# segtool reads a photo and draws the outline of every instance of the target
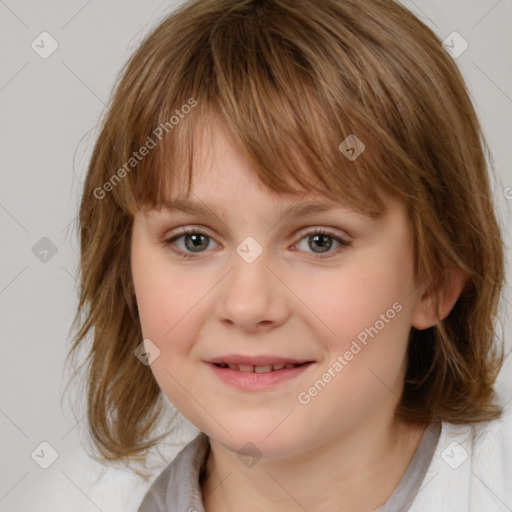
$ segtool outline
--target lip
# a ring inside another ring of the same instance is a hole
[[[284,368],[265,373],[247,372],[220,367],[213,362],[206,363],[212,370],[216,377],[224,383],[232,387],[245,391],[258,391],[270,389],[293,379],[304,373],[311,367],[315,365],[315,361],[309,361],[299,366],[288,368]],[[293,364],[293,360],[281,358],[283,360],[289,361],[289,363],[284,363],[276,362],[276,359],[271,360],[276,364]],[[251,361],[256,360],[253,357]]]
[[[240,365],[263,366],[271,364],[300,364],[314,361],[306,358],[300,359],[270,355],[265,355],[251,356],[235,354],[227,354],[227,355],[215,357],[206,361],[207,363],[218,364],[223,363]]]

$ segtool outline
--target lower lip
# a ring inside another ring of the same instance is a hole
[[[247,391],[256,391],[270,388],[285,381],[290,380],[300,375],[313,365],[313,363],[307,363],[300,366],[273,371],[264,373],[248,372],[244,372],[227,368],[219,367],[212,363],[207,363],[212,369],[219,379],[233,387]]]

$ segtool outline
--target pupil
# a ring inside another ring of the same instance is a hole
[[[318,234],[320,235],[315,235],[312,237],[315,242],[322,250],[317,252],[325,252],[329,250],[332,245],[332,240],[330,236],[323,234]],[[311,249],[315,249],[314,248],[310,242],[309,246],[310,244]]]

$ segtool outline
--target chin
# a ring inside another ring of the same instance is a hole
[[[280,417],[279,421],[261,419],[250,421],[247,417],[240,421],[223,423],[224,427],[229,433],[217,425],[210,425],[210,430],[203,430],[209,437],[231,451],[245,457],[252,457],[279,458],[292,456],[301,452],[311,434],[307,432],[292,431],[289,424],[285,425],[288,420],[283,421],[285,415]]]

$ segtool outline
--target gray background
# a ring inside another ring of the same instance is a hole
[[[139,1],[56,0],[43,2],[33,0],[0,0],[0,45],[2,49],[0,70],[1,154],[0,222],[2,237],[0,276],[1,359],[0,384],[0,512],[29,511],[100,510],[97,502],[98,487],[91,487],[91,478],[102,468],[88,457],[80,446],[80,431],[86,424],[74,417],[66,397],[61,407],[61,397],[68,374],[63,368],[70,327],[76,303],[75,275],[78,258],[78,246],[75,223],[80,192],[92,146],[116,75],[142,37],[178,3],[153,0]],[[510,243],[512,184],[510,141],[512,112],[512,0],[417,0],[403,2],[443,39],[456,30],[470,45],[456,60],[467,81],[492,152],[497,173],[493,186],[508,248]],[[49,442],[59,454],[57,460],[47,469],[40,468],[30,456],[43,440]],[[30,46],[43,30],[49,32],[59,45],[53,54],[44,60]],[[511,400],[512,357],[508,358],[500,378],[499,391],[503,403]],[[185,422],[175,445],[169,443],[167,456],[172,456],[180,445],[195,436],[195,430]],[[112,469],[105,473],[102,483],[128,481],[128,474]],[[112,492],[112,503],[101,510],[135,510],[142,491],[133,491],[132,508],[116,508],[116,493]],[[43,262],[33,251],[34,246],[40,250],[54,246],[55,255],[50,251]],[[503,316],[505,332],[510,332],[510,319]],[[127,484],[123,493],[132,492]],[[502,307],[508,312],[508,301]]]

